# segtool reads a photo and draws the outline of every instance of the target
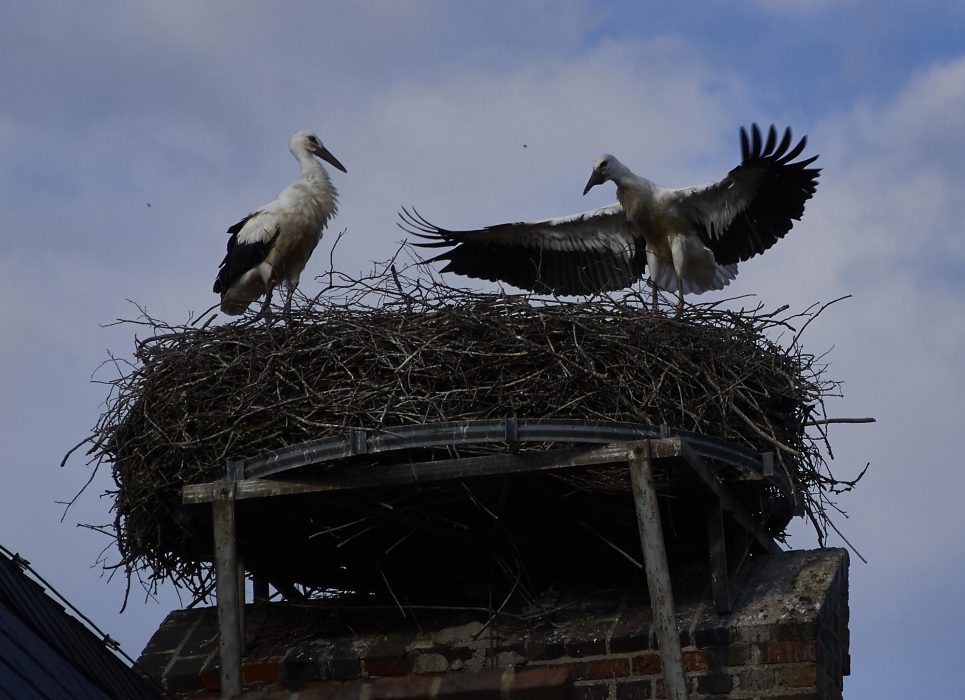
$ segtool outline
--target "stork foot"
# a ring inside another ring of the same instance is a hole
[[[266,319],[270,324],[274,319],[274,315],[271,309],[271,302],[275,283],[272,279],[265,293],[265,297],[260,310],[256,317],[258,319]]]
[[[292,320],[291,307],[293,296],[295,290],[294,286],[290,286],[287,292],[283,311],[283,315],[287,324],[291,324]]]

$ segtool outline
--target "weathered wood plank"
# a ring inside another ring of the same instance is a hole
[[[240,694],[242,686],[241,669],[242,646],[241,601],[239,594],[238,560],[235,535],[236,527],[234,500],[235,482],[222,482],[220,486],[220,498],[212,502],[217,602],[219,625],[219,642],[221,662],[221,687],[222,697],[229,698]]]
[[[723,511],[719,500],[715,499],[705,506],[705,518],[709,550],[712,594],[717,614],[725,614],[731,611],[727,554],[723,521]]]
[[[668,695],[672,700],[687,700],[688,696],[675,614],[673,597],[658,504],[653,475],[651,442],[644,441],[629,447],[628,459],[646,573],[658,643]]]
[[[625,463],[628,443],[615,443],[607,445],[515,454],[501,454],[426,462],[389,464],[372,467],[337,467],[316,471],[309,480],[297,481],[262,479],[252,479],[236,482],[236,499],[244,499],[314,493],[466,478],[559,469],[584,466]],[[182,488],[182,499],[185,504],[207,503],[219,498],[219,481],[207,484],[187,485]],[[679,457],[683,448],[681,438],[667,438],[651,441],[653,458]]]

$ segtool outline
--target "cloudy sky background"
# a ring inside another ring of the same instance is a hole
[[[832,348],[830,376],[843,380],[846,397],[829,405],[831,415],[877,417],[875,426],[836,426],[831,433],[839,475],[853,475],[869,460],[873,467],[857,492],[841,500],[851,519],[838,523],[870,564],[851,558],[852,674],[845,685],[848,698],[951,697],[961,690],[954,670],[965,647],[965,518],[961,504],[965,477],[958,456],[965,389],[965,245],[962,238],[965,201],[965,4],[933,1],[886,5],[871,1],[735,0],[682,4],[561,0],[521,2],[103,2],[93,5],[13,1],[0,6],[0,420],[3,441],[0,544],[25,556],[57,588],[135,656],[177,598],[169,588],[147,602],[137,590],[122,616],[123,580],[107,581],[95,561],[108,540],[75,525],[109,520],[105,472],[61,524],[62,506],[90,476],[81,458],[59,467],[64,452],[87,434],[102,410],[107,388],[89,379],[108,353],[130,354],[131,331],[101,325],[135,313],[128,299],[175,323],[215,303],[209,287],[224,250],[224,229],[298,175],[286,141],[296,128],[314,129],[350,172],[334,174],[342,209],[302,279],[306,292],[320,289],[311,277],[324,269],[335,231],[348,229],[338,251],[339,267],[354,273],[391,254],[402,234],[393,225],[399,206],[412,203],[443,225],[459,227],[570,213],[614,201],[612,184],[580,197],[593,155],[606,150],[660,184],[680,186],[715,180],[737,163],[739,126],[773,122],[807,134],[824,170],[803,222],[765,257],[746,263],[728,294],[756,293],[769,306],[803,307],[852,293],[807,330],[806,346],[816,353]],[[815,546],[809,526],[797,524],[792,545]]]

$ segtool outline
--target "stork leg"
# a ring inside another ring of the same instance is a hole
[[[678,300],[676,310],[678,316],[682,314],[684,305],[684,296],[682,286],[678,281]]]
[[[291,304],[295,288],[295,284],[289,284],[287,289],[286,298],[284,306],[284,315],[287,320],[290,320],[291,312]]]
[[[656,280],[660,277],[660,271],[662,263],[660,256],[656,249],[647,244],[645,251],[647,260],[647,265],[650,272],[649,282],[651,287],[651,307],[654,314],[658,313],[658,292]]]
[[[265,299],[259,312],[258,316],[268,318],[271,314],[270,307],[273,291],[276,285],[276,281],[274,277],[272,277],[269,282],[268,286],[265,293]]]

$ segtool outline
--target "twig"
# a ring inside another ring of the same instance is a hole
[[[807,421],[803,424],[808,427],[813,426],[832,424],[850,424],[875,423],[876,419],[872,417],[865,417],[863,418],[831,418]]]

